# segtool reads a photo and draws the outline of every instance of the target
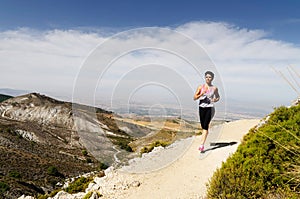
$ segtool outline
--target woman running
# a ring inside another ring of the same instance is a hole
[[[199,98],[199,113],[201,126],[203,130],[200,143],[199,150],[204,153],[204,144],[206,140],[208,134],[208,130],[210,122],[212,119],[215,113],[214,103],[218,101],[219,101],[220,97],[217,86],[212,85],[212,82],[214,78],[214,73],[210,71],[206,71],[208,72],[205,72],[205,84],[199,86],[196,91],[194,96],[194,100],[198,100]]]

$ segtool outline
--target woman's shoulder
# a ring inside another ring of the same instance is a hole
[[[218,87],[214,85],[211,87],[214,91],[218,91]]]
[[[205,86],[205,84],[201,84],[196,88],[201,89]]]

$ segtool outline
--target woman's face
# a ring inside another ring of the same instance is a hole
[[[211,75],[210,74],[206,74],[208,75],[205,75],[205,79],[207,84],[210,84],[211,83],[213,79]]]

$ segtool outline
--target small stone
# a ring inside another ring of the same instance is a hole
[[[90,183],[88,186],[88,189],[87,187],[86,192],[93,191],[98,191],[100,187],[98,184],[94,183]]]
[[[31,196],[27,196],[23,199],[33,199],[35,198]]]
[[[142,184],[138,181],[133,181],[131,184],[132,187],[138,187]]]
[[[100,177],[102,178],[96,177],[95,176],[94,181],[95,183],[101,186],[105,181],[105,177]]]

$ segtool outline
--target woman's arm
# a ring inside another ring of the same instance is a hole
[[[218,102],[220,99],[220,95],[219,94],[218,89],[216,86],[214,93],[215,97],[211,100],[214,102]]]
[[[194,95],[194,100],[196,100],[200,98],[201,94],[202,85],[198,87]]]

